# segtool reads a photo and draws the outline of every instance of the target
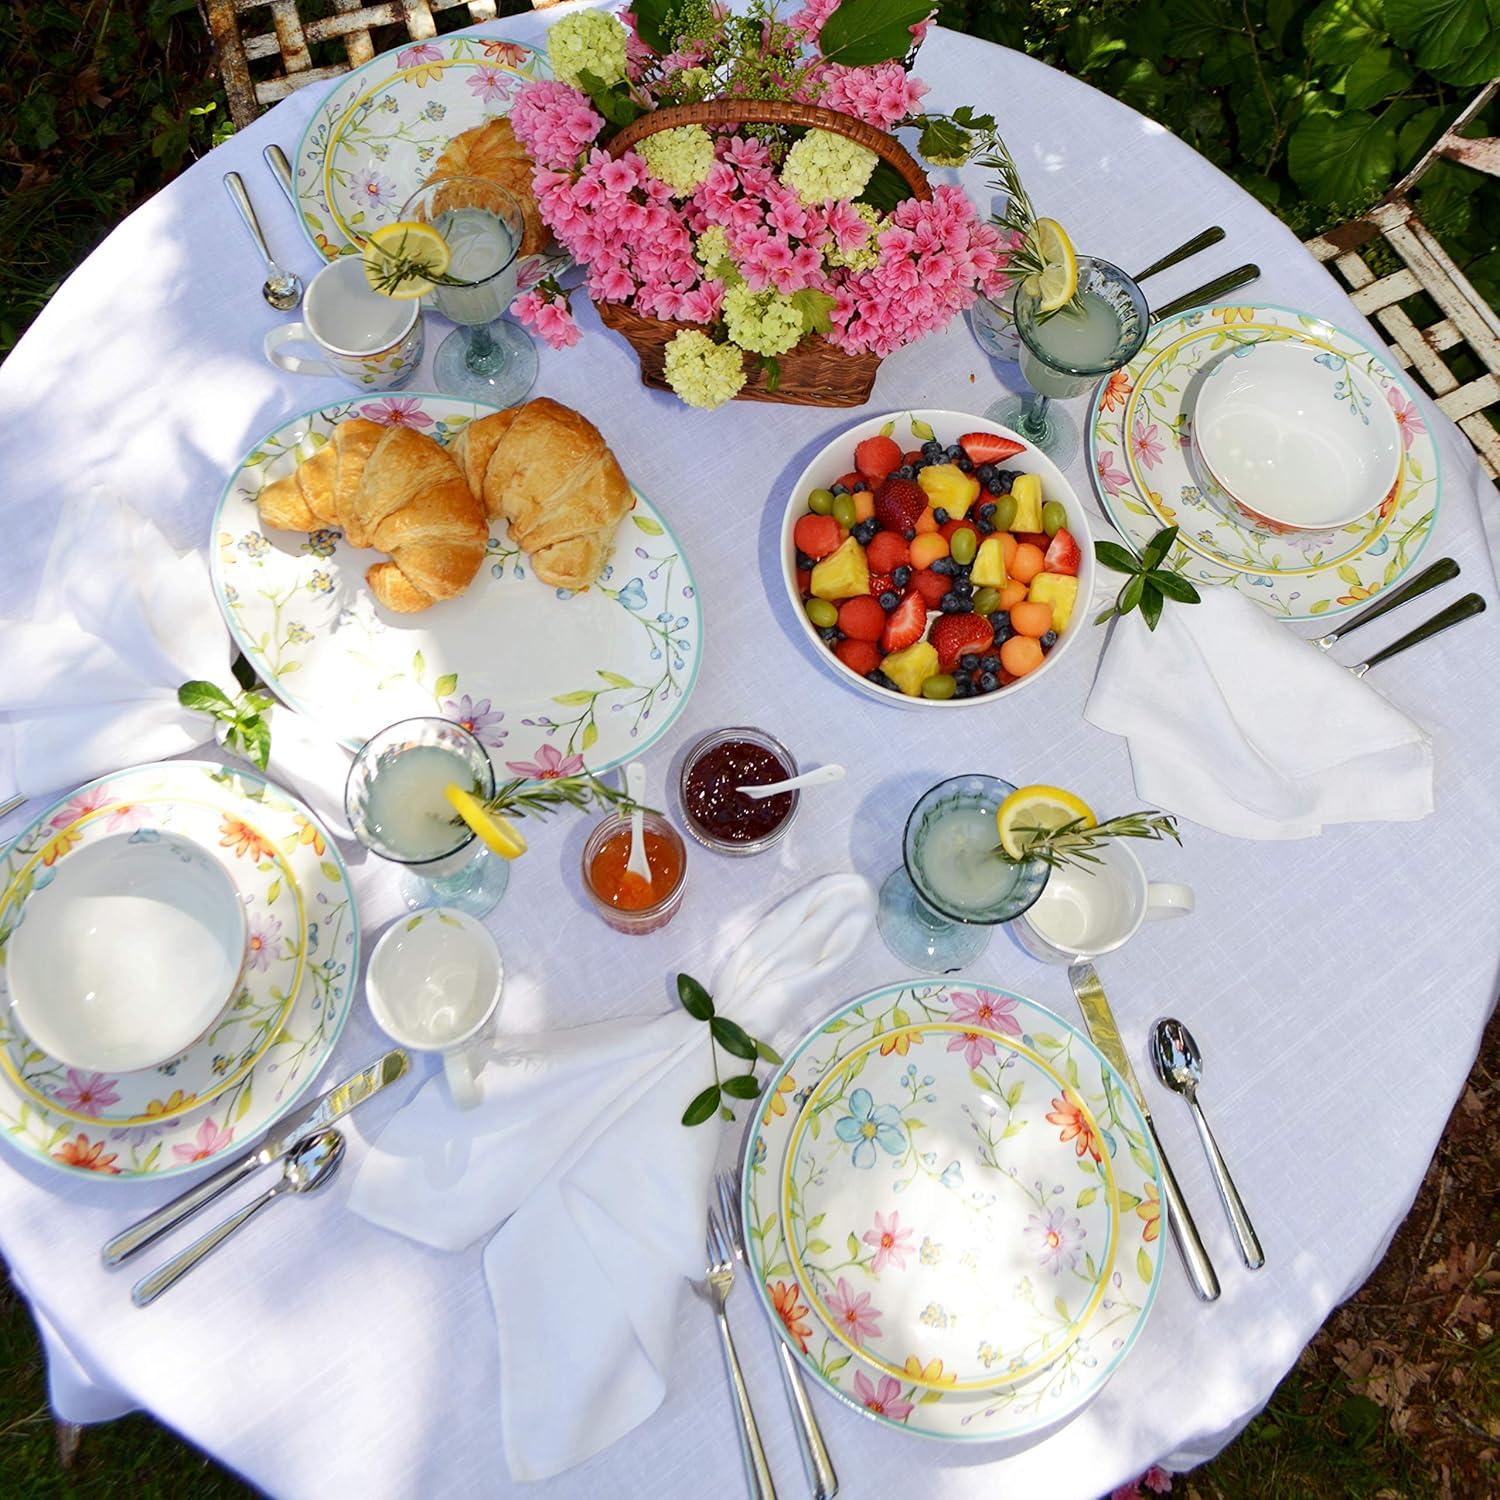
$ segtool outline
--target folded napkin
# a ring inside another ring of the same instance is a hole
[[[1433,810],[1433,752],[1429,736],[1371,686],[1288,629],[1234,588],[1204,588],[1199,605],[1167,604],[1155,632],[1148,631],[1137,610],[1116,622],[1086,708],[1087,721],[1128,739],[1136,789],[1145,801],[1218,831],[1247,838],[1298,838],[1318,834],[1328,823],[1419,819]]]
[[[232,698],[239,692],[230,671],[231,645],[201,552],[178,554],[155,525],[121,501],[93,494],[63,507],[31,621],[0,621],[6,664],[0,675],[0,802],[17,792],[29,797],[65,789],[126,766],[181,755],[214,739],[217,726],[210,717],[180,707],[176,689],[187,679],[211,680]],[[349,836],[341,801],[350,758],[339,746],[292,711],[278,706],[272,713],[271,778],[292,785],[341,836]]]
[[[680,1011],[534,1035],[505,1036],[481,1076],[484,1102],[470,1111],[453,1109],[441,1079],[431,1081],[389,1122],[370,1150],[351,1192],[350,1207],[372,1222],[437,1248],[459,1250],[500,1226],[484,1252],[483,1265],[496,1317],[501,1372],[500,1413],[508,1464],[514,1478],[533,1481],[559,1473],[607,1447],[650,1415],[664,1398],[683,1277],[703,1277],[706,1205],[722,1134],[715,1124],[682,1127],[681,1113],[710,1076],[707,1028]],[[772,1043],[797,1035],[840,994],[837,975],[870,930],[876,901],[869,883],[852,874],[818,878],[774,907],[729,957],[711,988],[717,1010]]]

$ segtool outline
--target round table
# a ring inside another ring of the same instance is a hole
[[[1225,1288],[1217,1305],[1199,1305],[1174,1259],[1142,1339],[1100,1398],[1064,1431],[1016,1457],[901,1438],[814,1394],[848,1496],[1097,1496],[1158,1460],[1183,1468],[1213,1455],[1258,1410],[1331,1309],[1367,1277],[1408,1207],[1477,1047],[1496,979],[1500,785],[1492,772],[1500,617],[1496,612],[1380,669],[1379,687],[1434,735],[1438,810],[1421,824],[1344,826],[1308,842],[1254,844],[1187,826],[1183,849],[1151,851],[1151,871],[1197,887],[1196,917],[1151,928],[1104,968],[1120,1024],[1138,1060],[1147,1023],[1166,1011],[1188,1019],[1205,1051],[1209,1108],[1269,1257],[1258,1274],[1239,1266],[1186,1110],[1151,1080],[1144,1087]],[[555,1026],[658,1007],[667,972],[711,973],[740,921],[814,875],[851,866],[878,882],[896,861],[905,812],[934,779],[974,769],[1073,787],[1104,810],[1135,805],[1125,744],[1082,722],[1102,629],[1029,692],[984,713],[942,717],[899,712],[842,689],[801,641],[779,580],[775,538],[789,488],[810,456],[854,414],[746,402],[704,415],[639,386],[634,355],[583,306],[584,344],[559,355],[543,349],[537,390],[584,409],[600,424],[631,477],[672,518],[702,586],[707,653],[692,702],[647,766],[660,790],[694,736],[728,722],[764,725],[806,761],[840,759],[850,778],[808,800],[791,837],[773,854],[745,864],[694,849],[682,914],[668,930],[637,941],[613,935],[586,910],[576,884],[580,823],[542,828],[491,923],[507,956],[507,1024]],[[496,1417],[497,1353],[479,1251],[442,1255],[376,1230],[343,1209],[364,1145],[420,1078],[362,1110],[344,1176],[322,1197],[283,1208],[146,1313],[129,1304],[130,1275],[102,1272],[99,1245],[181,1185],[131,1187],[66,1179],[6,1152],[0,1160],[0,1247],[44,1328],[56,1412],[81,1422],[141,1406],[273,1495],[464,1496],[511,1494]],[[123,496],[158,520],[179,547],[203,547],[224,475],[260,433],[344,388],[273,371],[259,349],[276,316],[259,299],[260,267],[216,178],[236,167],[252,187],[275,252],[306,274],[317,262],[258,157],[272,140],[291,150],[322,91],[309,88],[284,102],[131,215],[67,281],[0,372],[0,524],[7,541],[0,618],[27,614],[57,508],[92,486]],[[1345,296],[1276,219],[1159,125],[1022,55],[936,29],[918,60],[934,105],[993,108],[1035,200],[1093,253],[1138,266],[1213,221],[1229,231],[1224,246],[1151,284],[1162,299],[1246,259],[1264,268],[1250,297],[1308,309],[1369,335]],[[661,1411],[624,1440],[544,1487],[557,1496],[738,1494],[739,1458],[710,1318],[684,1297],[677,1367]],[[987,361],[962,322],[883,365],[870,410],[936,406],[981,412],[1017,374]],[[1496,595],[1479,506],[1495,499],[1459,432],[1427,408],[1443,454],[1443,502],[1431,553],[1458,557],[1466,586]],[[737,1298],[746,1370],[782,1493],[803,1492],[769,1339]],[[975,972],[1072,1016],[1066,978],[997,937]],[[399,912],[391,871],[355,853],[354,880],[367,936]],[[382,1050],[359,1003],[323,1078],[329,1084]],[[849,996],[899,976],[874,940],[846,975]],[[529,14],[486,29],[535,40],[548,17]],[[976,202],[989,201],[982,173],[965,173]],[[1082,459],[1072,482],[1092,498]]]

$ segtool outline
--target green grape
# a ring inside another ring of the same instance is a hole
[[[813,598],[806,601],[805,609],[809,620],[818,628],[827,628],[837,624],[838,616],[838,609],[832,602],[819,598]]]
[[[993,587],[984,587],[977,591],[973,597],[973,611],[976,615],[985,616],[995,611],[999,605],[1000,595],[998,590]]]
[[[848,495],[839,495],[832,500],[831,513],[841,526],[852,529],[857,523],[857,514],[854,500]]]
[[[972,564],[977,551],[977,542],[976,533],[964,526],[954,532],[950,541],[950,555],[955,562],[961,565]]]
[[[993,525],[997,531],[1009,531],[1014,523],[1017,515],[1018,505],[1013,495],[1007,494],[997,500],[996,510],[993,520]]]
[[[835,498],[831,491],[825,488],[819,488],[812,491],[809,496],[807,502],[809,510],[814,514],[827,515],[833,511]]]
[[[1057,501],[1048,501],[1043,505],[1041,513],[1044,532],[1050,537],[1067,525],[1067,513],[1064,505]]]
[[[944,700],[953,698],[956,690],[956,679],[950,674],[939,674],[926,678],[921,686],[921,693],[923,697],[934,700]]]

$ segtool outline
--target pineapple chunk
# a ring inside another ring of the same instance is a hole
[[[1079,584],[1077,576],[1040,572],[1032,579],[1028,592],[1028,600],[1051,605],[1054,629],[1060,634],[1066,629],[1076,602]]]
[[[932,507],[945,509],[950,519],[961,519],[979,495],[981,488],[979,481],[971,474],[966,474],[954,464],[928,466],[918,473],[917,482],[926,494]]]
[[[810,592],[815,597],[831,601],[847,599],[868,593],[870,576],[864,548],[851,536],[834,552],[817,563],[811,572]]]
[[[1043,531],[1042,514],[1042,489],[1040,477],[1030,473],[1024,473],[1017,476],[1010,491],[1017,504],[1017,514],[1010,528],[1013,533],[1035,533]]]
[[[999,535],[992,535],[981,542],[971,569],[971,582],[977,587],[1002,587],[1007,581],[1003,540]]]
[[[903,694],[915,697],[920,695],[923,681],[939,672],[939,657],[936,649],[929,641],[921,640],[904,649],[885,656],[880,669],[897,684]]]

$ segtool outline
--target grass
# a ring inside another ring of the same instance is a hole
[[[1173,1493],[1191,1500],[1307,1500],[1492,1496],[1500,1453],[1500,1206],[1493,1192],[1493,1119],[1500,1108],[1500,1024],[1494,1024],[1409,1219],[1367,1286],[1332,1317],[1246,1433],[1214,1462],[1174,1482]],[[212,71],[210,47],[192,0],[27,0],[0,10],[0,244],[0,357],[6,354],[64,277],[121,218],[228,131],[224,99]],[[0,1276],[0,1495],[6,1500],[216,1499],[255,1493],[144,1415],[88,1430],[73,1470],[58,1467],[40,1352],[26,1307]],[[985,30],[988,0],[948,6],[949,23]]]

